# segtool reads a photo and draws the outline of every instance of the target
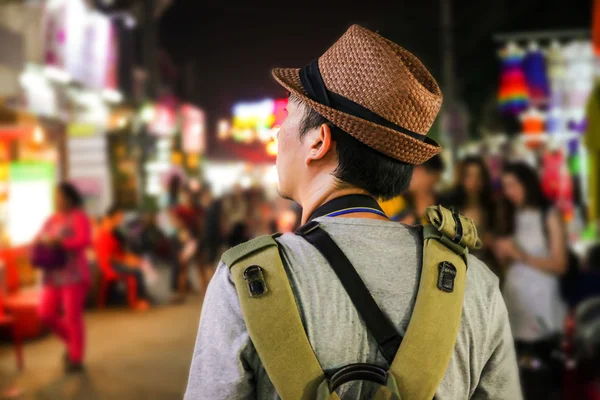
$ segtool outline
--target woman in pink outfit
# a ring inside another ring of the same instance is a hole
[[[83,371],[84,340],[84,303],[90,280],[90,274],[85,252],[91,241],[92,234],[90,221],[82,208],[82,197],[74,186],[68,183],[63,183],[58,186],[56,193],[56,213],[47,220],[36,240],[48,244],[58,244],[67,252],[67,262],[64,267],[54,270],[44,270],[42,299],[39,312],[42,321],[66,343],[67,353],[65,357],[67,372]]]

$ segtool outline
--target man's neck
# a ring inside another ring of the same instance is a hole
[[[334,199],[344,196],[354,194],[363,194],[368,195],[367,191],[357,188],[339,188],[333,185],[321,186],[309,192],[307,196],[299,202],[302,207],[302,219],[301,221],[302,225],[308,222],[310,215],[321,206]],[[363,218],[383,219],[383,217],[370,213],[358,213],[356,214],[349,214],[354,217]]]

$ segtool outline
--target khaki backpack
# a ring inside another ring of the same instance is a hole
[[[452,355],[460,324],[466,279],[468,249],[481,247],[473,221],[441,206],[428,207],[426,214],[429,224],[423,226],[423,262],[417,298],[407,330],[388,371],[377,372],[378,367],[361,365],[347,367],[344,373],[346,380],[359,380],[368,375],[382,380],[375,399],[429,400],[433,398],[444,375]],[[326,377],[308,341],[286,273],[282,263],[277,244],[272,236],[264,236],[231,249],[223,255],[222,260],[230,269],[250,337],[265,369],[279,396],[284,400],[312,399],[333,400],[340,399],[335,391],[337,376]],[[449,271],[451,275],[442,275]]]

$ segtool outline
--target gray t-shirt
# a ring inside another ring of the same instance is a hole
[[[452,358],[436,396],[437,400],[476,399],[521,399],[518,372],[511,333],[505,305],[500,293],[497,279],[482,262],[470,256],[461,326]],[[370,363],[388,367],[386,362],[335,274],[321,254],[304,239],[291,233],[277,238],[284,258],[284,263],[306,332],[319,362],[327,373],[353,363]],[[250,340],[243,318],[238,298],[228,267],[221,263],[214,276],[205,298],[185,399],[279,399]],[[393,222],[368,219],[325,218],[317,219],[348,257],[383,311],[403,335],[408,324],[417,294],[422,258],[422,240],[416,229]],[[369,383],[352,382],[342,386],[338,391],[342,399],[368,399],[373,389]]]

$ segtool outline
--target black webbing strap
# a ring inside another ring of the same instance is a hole
[[[380,350],[390,366],[403,339],[397,332],[395,328],[383,313],[373,298],[362,280],[344,253],[324,230],[320,228],[318,222],[312,221],[302,227],[297,233],[318,249],[328,262],[347,292],[357,311],[365,323],[368,330],[374,337],[378,344]]]

